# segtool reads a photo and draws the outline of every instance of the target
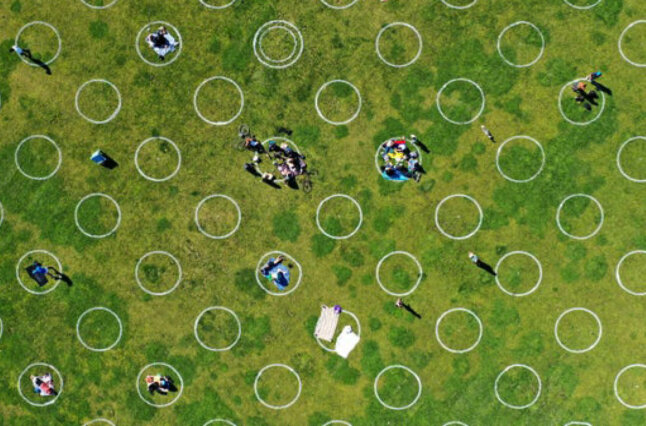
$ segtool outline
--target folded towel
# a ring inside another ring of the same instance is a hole
[[[334,336],[337,325],[339,319],[339,315],[332,306],[332,308],[323,305],[321,308],[321,313],[316,325],[314,335],[320,339],[329,342],[331,342]]]
[[[335,348],[335,352],[343,358],[347,358],[351,351],[356,347],[360,340],[360,337],[352,331],[352,326],[346,325],[338,337],[336,341]]]

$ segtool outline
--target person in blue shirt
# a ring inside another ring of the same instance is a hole
[[[52,74],[51,70],[48,65],[39,59],[33,58],[32,54],[30,50],[26,48],[22,48],[14,44],[9,50],[10,54],[14,52],[20,56],[27,58],[27,59],[45,70],[48,75]]]
[[[287,266],[291,267],[291,265],[285,266],[283,263],[285,257],[281,255],[276,258],[270,258],[260,270],[260,273],[267,279],[271,281],[276,286],[279,291],[284,291],[289,284],[290,280],[290,272]]]

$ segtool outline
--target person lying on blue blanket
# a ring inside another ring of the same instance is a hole
[[[276,258],[270,258],[260,270],[260,273],[267,279],[273,282],[279,291],[283,291],[289,285],[290,279],[290,272],[288,267],[283,264],[284,256],[281,255]]]

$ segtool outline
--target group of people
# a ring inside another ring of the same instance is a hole
[[[288,186],[297,187],[295,180],[297,177],[306,173],[307,168],[306,157],[294,149],[287,143],[278,144],[276,141],[269,140],[267,148],[252,135],[245,138],[244,146],[246,150],[252,151],[254,154],[251,162],[245,163],[244,169],[256,176],[261,177],[264,182],[270,184],[274,185],[278,182],[285,182]],[[263,155],[270,161],[271,161],[276,170],[276,174],[273,172],[260,171],[259,165],[263,160]]]
[[[393,138],[383,143],[380,147],[380,155],[384,163],[381,167],[382,176],[387,180],[402,181],[413,179],[418,183],[424,171],[420,162],[419,153],[415,150],[411,150],[406,139],[402,137]],[[416,135],[411,135],[410,140],[411,144],[416,145],[418,141]]]
[[[54,396],[58,395],[58,394],[54,387],[54,383],[52,375],[50,373],[46,373],[41,376],[30,376],[31,381],[34,388],[34,392],[42,397],[50,396]]]
[[[147,35],[145,40],[149,47],[155,51],[161,61],[165,60],[166,55],[174,51],[179,46],[179,42],[170,34],[164,26],[160,26],[158,30]]]
[[[157,393],[161,395],[166,395],[170,392],[175,392],[178,390],[170,376],[164,376],[160,374],[152,376],[151,375],[147,376],[145,380],[147,385],[147,388],[151,395]]]
[[[270,258],[260,269],[260,274],[269,281],[280,291],[284,291],[289,285],[291,279],[290,274],[290,269],[293,265],[289,264],[285,265],[284,263],[285,257],[281,255],[275,258]]]
[[[597,100],[599,97],[598,93],[594,90],[587,91],[587,83],[589,82],[598,89],[611,94],[611,93],[607,88],[596,81],[596,80],[602,76],[602,72],[598,71],[586,76],[586,81],[577,81],[572,84],[571,88],[575,95],[575,102],[580,104],[588,111],[592,111],[592,105],[598,106]]]

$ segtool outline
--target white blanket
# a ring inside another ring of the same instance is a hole
[[[334,308],[327,307],[324,304],[321,308],[321,313],[316,325],[314,335],[320,339],[329,342],[331,342],[334,336],[338,322],[339,318],[339,314],[335,312]]]
[[[351,351],[356,347],[360,340],[359,336],[353,332],[351,326],[346,325],[342,330],[338,337],[336,341],[335,347],[335,351],[340,357],[347,358]]]

